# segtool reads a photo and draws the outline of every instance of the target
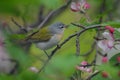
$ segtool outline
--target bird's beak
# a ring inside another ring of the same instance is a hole
[[[69,25],[66,25],[63,27],[68,28]]]

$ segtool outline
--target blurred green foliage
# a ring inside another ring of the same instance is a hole
[[[14,75],[9,75],[1,74],[0,76],[0,80],[46,80],[69,80],[69,79],[76,70],[75,67],[78,63],[79,65],[81,61],[85,60],[89,62],[90,63],[94,60],[96,53],[95,49],[90,55],[89,55],[85,57],[79,56],[81,57],[77,57],[75,56],[76,52],[76,45],[75,47],[76,38],[74,38],[69,41],[63,46],[61,48],[53,57],[47,65],[44,70],[44,71],[38,74],[35,73],[28,70],[30,66],[36,66],[39,70],[43,64],[40,60],[39,58],[41,58],[44,60],[46,60],[47,59],[44,53],[40,49],[36,48],[34,44],[31,47],[29,52],[32,54],[28,54],[24,51],[23,51],[21,47],[11,43],[8,39],[6,47],[8,52],[9,52],[13,59],[17,60],[20,64],[19,69],[19,73]],[[12,15],[18,17],[16,18],[23,17],[28,21],[29,24],[29,21],[33,21],[37,18],[37,14],[41,5],[44,5],[45,7],[45,15],[50,10],[54,10],[65,3],[65,0],[0,0],[0,14],[3,15],[3,14],[6,15],[6,14],[11,16]],[[66,23],[64,24],[69,24],[72,22],[76,22],[80,24],[85,26],[93,24],[99,23],[99,19],[102,15],[103,19],[103,20],[102,24],[105,25],[110,25],[110,26],[119,28],[120,26],[120,25],[119,21],[109,21],[106,16],[108,12],[109,12],[112,10],[114,1],[112,0],[108,0],[106,3],[106,9],[107,9],[103,14],[99,14],[100,7],[102,3],[103,0],[89,0],[89,1],[91,4],[91,9],[87,12],[92,20],[90,22],[87,22],[87,20],[83,14],[72,12],[69,8],[67,9],[61,14],[55,18],[52,22],[60,21]],[[94,40],[93,38],[96,34],[96,30],[88,30],[80,36],[80,54],[84,54],[91,49],[91,45],[92,45]],[[114,78],[119,79],[119,78],[116,74],[119,69],[110,65],[113,64],[116,62],[115,58],[112,58],[109,64],[105,64],[97,67],[98,70],[105,70]],[[60,43],[70,35],[80,30],[81,29],[75,26],[71,25],[70,25],[68,29],[65,30],[65,33],[63,38],[61,42]],[[92,79],[93,80],[104,80],[101,76],[101,74],[99,74]],[[25,37],[22,35],[14,35],[10,38],[16,38],[16,39]],[[50,53],[54,48],[51,49],[47,51],[50,55]]]

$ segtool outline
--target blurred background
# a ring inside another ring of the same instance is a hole
[[[58,9],[62,6],[65,6],[59,10],[53,15],[49,18],[49,20],[42,26],[49,26],[49,25],[59,21],[64,23],[69,26],[65,31],[64,35],[62,39],[61,43],[67,38],[78,31],[82,29],[71,24],[72,23],[80,24],[81,25],[86,26],[103,23],[104,24],[108,24],[115,28],[119,28],[120,26],[119,21],[120,23],[120,0],[86,0],[86,2],[90,4],[90,8],[86,10],[85,9],[85,14],[81,12],[75,12],[71,10],[71,2],[85,1],[83,0],[31,0],[0,0],[0,80],[11,80],[15,79],[18,80],[81,80],[81,79],[71,79],[71,76],[76,72],[76,68],[75,68],[77,64],[84,60],[88,62],[88,63],[92,63],[96,57],[96,50],[94,49],[89,55],[83,56],[76,56],[76,37],[75,37],[70,40],[65,44],[58,50],[57,51],[52,58],[45,67],[43,71],[39,73],[35,73],[37,72],[41,69],[45,62],[48,58],[43,51],[36,47],[35,44],[31,44],[28,49],[25,49],[22,45],[22,48],[20,44],[16,44],[16,40],[20,37],[19,33],[24,33],[26,31],[20,32],[20,27],[28,29],[32,33],[31,29],[33,29],[40,25],[41,22],[48,16],[51,11],[54,11]],[[85,32],[80,36],[80,55],[83,55],[89,51],[93,47],[91,46],[94,42],[94,38],[96,35],[97,31],[96,29],[92,29]],[[118,56],[119,51],[115,52],[113,50],[114,55],[112,55],[113,58],[111,59],[112,63],[117,60],[114,59],[116,55]],[[120,68],[116,68],[116,70],[111,72],[113,75],[113,77],[117,77],[116,80],[119,80],[120,77],[116,76],[115,74],[118,70]],[[109,73],[113,67],[107,67],[110,65],[106,65],[105,64],[104,69],[108,69]],[[104,80],[99,74],[97,77],[90,80],[100,80],[100,78]],[[52,48],[46,51],[50,55],[52,51],[53,51],[55,47]],[[89,74],[84,74],[82,80],[84,80]],[[101,70],[103,70],[103,66],[99,67],[97,68]],[[101,65],[100,59],[99,57],[98,61]],[[11,35],[15,35],[12,38]],[[30,30],[29,29],[30,26]]]

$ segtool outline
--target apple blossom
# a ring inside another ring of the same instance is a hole
[[[98,46],[103,52],[107,53],[111,50],[114,45],[114,39],[113,34],[112,34],[108,32],[103,32],[102,34],[105,39],[98,41],[97,46],[98,44]]]
[[[120,72],[119,70],[118,75],[120,78]]]
[[[81,65],[85,65],[84,66],[88,64],[86,61],[83,61],[82,60]]]
[[[119,57],[118,55],[117,60],[120,64],[120,56]]]
[[[85,3],[84,5],[84,9],[89,9],[90,8],[90,4],[89,3]]]
[[[80,6],[76,3],[74,2],[72,2],[71,5],[71,9],[74,13],[75,12],[79,11]]]
[[[90,73],[92,71],[91,68],[87,68],[89,67],[85,66],[89,64],[85,61],[82,61],[81,64],[81,66],[76,66],[76,69],[82,71],[89,72]]]
[[[113,28],[110,26],[105,26],[105,29],[109,30],[109,32],[113,34],[114,30],[115,32],[114,28]]]
[[[87,0],[83,0],[76,2],[72,2],[70,6],[71,10],[74,12],[86,12],[83,10],[89,9],[90,8],[90,4],[85,1]]]
[[[103,78],[108,78],[108,73],[104,71],[101,73]]]
[[[107,63],[108,62],[108,58],[106,57],[102,57],[102,61],[103,63]]]
[[[28,69],[31,71],[37,73],[39,71],[35,66],[34,68],[33,66]]]

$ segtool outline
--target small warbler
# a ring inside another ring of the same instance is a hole
[[[26,38],[25,41],[33,43],[35,43],[36,46],[42,50],[46,50],[53,47],[54,46],[58,44],[62,37],[64,32],[64,30],[67,26],[64,24],[60,22],[57,22],[53,24],[48,27],[44,27],[39,30],[39,31],[33,33]]]

